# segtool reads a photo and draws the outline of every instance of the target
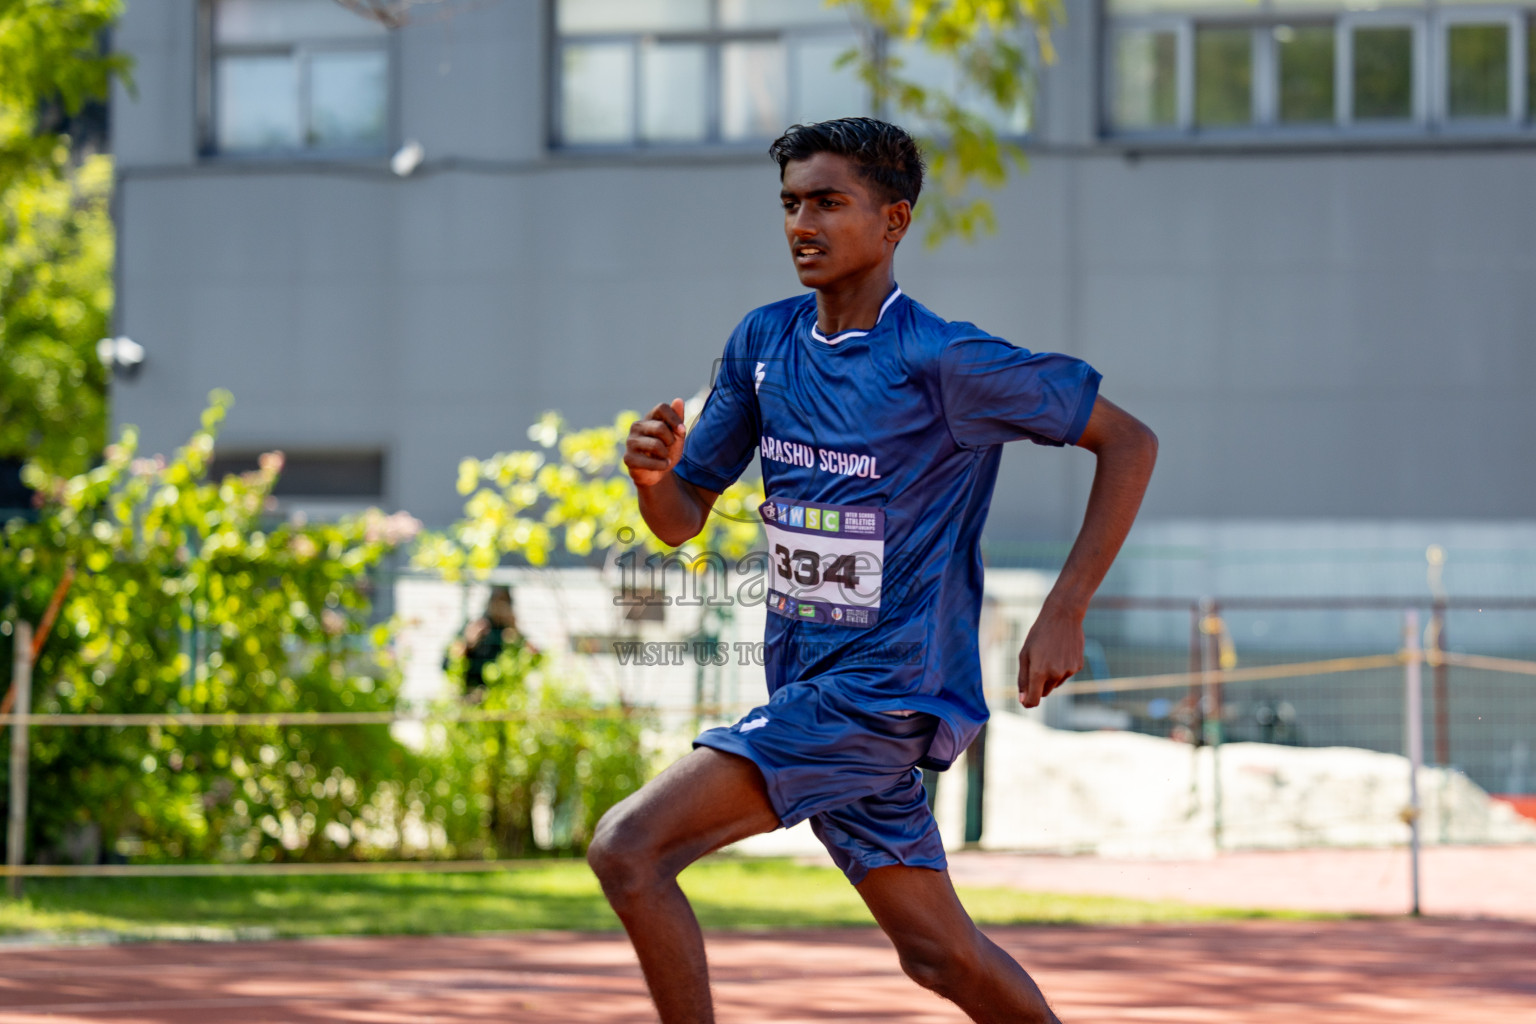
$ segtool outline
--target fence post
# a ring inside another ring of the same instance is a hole
[[[1218,635],[1219,607],[1215,599],[1205,598],[1200,603],[1202,640],[1201,652],[1203,695],[1201,699],[1203,740],[1211,749],[1212,773],[1213,847],[1219,851],[1223,843],[1223,799],[1220,757],[1220,747],[1222,740],[1222,692],[1218,675],[1221,667]]]
[[[1190,604],[1190,628],[1189,671],[1191,678],[1189,694],[1186,699],[1189,705],[1190,719],[1191,747],[1198,748],[1201,744],[1204,731],[1202,692],[1202,683],[1198,677],[1203,669],[1204,660],[1203,608],[1202,602],[1197,601]]]
[[[1420,644],[1419,617],[1416,608],[1405,611],[1406,662],[1405,667],[1405,744],[1409,762],[1409,802],[1403,816],[1410,829],[1410,856],[1411,914],[1416,917],[1421,915],[1420,884],[1420,805],[1418,789],[1418,776],[1423,757],[1422,653]]]
[[[30,622],[17,621],[13,632],[14,654],[12,680],[14,699],[12,710],[12,740],[10,766],[9,818],[7,837],[7,862],[9,867],[18,868],[25,863],[27,776],[29,759],[28,718],[31,706],[31,684],[33,631]],[[12,874],[8,882],[11,898],[20,899],[24,881],[20,874]]]
[[[1434,665],[1434,685],[1435,741],[1436,763],[1446,769],[1451,763],[1448,673],[1450,667],[1441,659],[1437,658]],[[1432,614],[1434,646],[1436,652],[1446,651],[1446,637],[1447,601],[1443,598],[1436,598]]]

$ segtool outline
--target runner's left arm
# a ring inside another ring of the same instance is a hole
[[[1145,424],[1100,395],[1076,444],[1097,456],[1097,466],[1083,521],[1071,551],[1020,652],[1018,686],[1022,705],[1032,707],[1081,668],[1084,648],[1083,622],[1089,603],[1117,555],[1135,519],[1156,462],[1158,440]]]

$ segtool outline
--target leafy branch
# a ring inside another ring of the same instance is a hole
[[[981,101],[1006,114],[1032,110],[1037,68],[1055,61],[1049,29],[1065,19],[1062,0],[828,0],[829,5],[846,7],[869,29],[861,46],[842,57],[843,66],[853,65],[870,90],[877,108],[915,127],[927,156],[933,189],[919,206],[929,247],[956,236],[968,241],[997,228],[990,201],[973,193],[976,184],[995,190],[1006,184],[1011,168],[1026,168],[1025,152],[1014,142],[1002,138],[994,124],[975,109]],[[949,90],[923,84],[910,74],[907,61],[893,51],[892,43],[918,46],[956,68],[958,88]]]
[[[558,546],[581,558],[620,545],[641,547],[654,552],[668,549],[653,535],[640,515],[622,460],[623,445],[637,413],[623,412],[608,426],[572,431],[557,413],[547,411],[527,432],[538,448],[501,453],[483,460],[465,459],[459,466],[458,491],[467,498],[463,517],[446,532],[424,535],[417,546],[415,563],[455,579],[467,575],[482,577],[509,555],[523,558],[533,565],[545,565]],[[739,558],[759,536],[758,504],[763,500],[760,485],[737,483],[722,494],[700,535],[683,548],[690,555],[708,549]]]

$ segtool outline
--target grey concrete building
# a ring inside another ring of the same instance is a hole
[[[116,386],[115,419],[140,425],[151,450],[185,438],[210,388],[229,387],[238,401],[221,442],[232,458],[277,446],[289,451],[300,496],[342,503],[383,502],[440,525],[457,514],[456,461],[526,444],[526,427],[547,408],[582,426],[702,387],[730,329],[746,309],[799,291],[784,247],[767,140],[788,122],[867,109],[858,87],[830,66],[853,30],[813,0],[486,0],[418,5],[407,28],[386,32],[324,0],[130,0],[115,43],[137,60],[135,92],[119,91],[113,113],[120,235],[119,327],[149,353],[141,374]],[[1144,417],[1162,437],[1162,461],[1145,509],[1144,541],[1268,547],[1390,544],[1416,551],[1439,536],[1495,551],[1530,543],[1536,518],[1536,288],[1536,33],[1528,6],[1308,0],[1070,0],[1026,135],[1031,165],[995,198],[1000,231],[973,244],[907,245],[897,263],[903,289],[944,316],[972,321],[1025,347],[1079,354],[1105,373],[1104,393]],[[998,546],[1071,537],[1093,466],[1087,454],[1018,446],[1007,458],[988,532]],[[1378,583],[1423,590],[1422,559]],[[1146,585],[1188,593],[1210,581],[1177,573]],[[1487,582],[1529,589],[1529,565]]]

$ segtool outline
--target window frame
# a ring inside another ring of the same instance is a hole
[[[214,32],[219,0],[197,0],[196,9],[197,80],[195,86],[197,153],[202,160],[271,162],[373,160],[389,155],[397,147],[399,135],[399,79],[400,57],[397,33],[387,31],[378,42],[337,38],[276,43],[220,45]],[[299,145],[254,149],[223,149],[219,144],[217,67],[220,57],[225,56],[292,56],[298,63]],[[316,53],[382,53],[385,59],[385,106],[383,139],[378,143],[319,146],[306,144],[313,116],[311,97],[311,61]]]
[[[1372,10],[1350,10],[1342,0],[1337,7],[1278,10],[1263,0],[1249,11],[1199,5],[1182,10],[1114,14],[1107,0],[1099,7],[1102,29],[1097,50],[1102,67],[1098,73],[1100,137],[1105,141],[1186,143],[1331,141],[1458,136],[1524,137],[1536,134],[1536,84],[1531,74],[1536,34],[1536,0],[1519,0],[1513,3],[1444,4],[1431,0],[1415,5],[1390,6]],[[1172,31],[1176,35],[1178,116],[1175,124],[1153,127],[1117,125],[1118,41],[1126,31]],[[1200,28],[1249,26],[1253,45],[1252,117],[1246,124],[1202,126],[1195,120],[1195,34]],[[1509,29],[1509,117],[1449,117],[1449,28],[1465,24],[1503,24]],[[1403,121],[1354,117],[1355,30],[1377,26],[1409,28],[1411,35],[1411,113]],[[1280,44],[1275,31],[1283,26],[1332,28],[1334,36],[1333,116],[1327,121],[1286,123],[1280,120]]]
[[[643,151],[671,152],[704,149],[758,149],[763,140],[726,138],[723,131],[722,51],[728,43],[773,42],[785,45],[786,117],[796,108],[796,40],[850,36],[850,46],[858,42],[858,29],[850,20],[847,26],[803,24],[780,28],[755,26],[729,27],[720,25],[720,0],[709,0],[710,25],[707,29],[562,33],[559,26],[559,0],[549,0],[546,6],[549,29],[549,61],[548,148],[561,153],[605,153]],[[565,93],[564,71],[566,51],[572,46],[627,43],[632,59],[628,117],[630,131],[627,140],[610,142],[568,142],[564,137]],[[706,47],[706,125],[703,137],[695,140],[648,140],[643,136],[644,92],[643,53],[646,45],[694,44]]]
[[[1104,37],[1106,41],[1102,76],[1104,96],[1102,121],[1107,131],[1117,137],[1165,137],[1173,134],[1188,135],[1197,131],[1194,119],[1194,37],[1197,18],[1177,15],[1136,15],[1110,18]],[[1113,121],[1115,102],[1119,86],[1119,69],[1115,60],[1120,35],[1134,31],[1150,32],[1169,31],[1175,36],[1175,120],[1172,126],[1116,128]]]
[[[1266,62],[1262,65],[1265,78],[1255,84],[1256,92],[1262,96],[1261,109],[1262,119],[1256,119],[1254,127],[1262,130],[1266,136],[1311,136],[1339,131],[1339,38],[1335,15],[1300,12],[1298,17],[1275,18],[1258,24],[1256,34]],[[1281,119],[1282,90],[1280,77],[1281,67],[1278,31],[1281,27],[1325,29],[1333,36],[1333,110],[1327,121],[1287,122]]]
[[[1430,35],[1424,8],[1411,11],[1388,9],[1371,11],[1346,11],[1337,16],[1335,54],[1335,86],[1336,122],[1340,129],[1357,133],[1391,135],[1405,132],[1420,133],[1430,125],[1429,106],[1431,69],[1429,63]],[[1354,84],[1355,63],[1354,34],[1360,28],[1408,28],[1411,34],[1410,111],[1408,118],[1399,120],[1356,118],[1354,114],[1355,99]]]
[[[871,29],[849,17],[846,23],[800,23],[782,27],[747,26],[735,27],[721,25],[721,0],[709,0],[710,28],[686,30],[562,33],[559,24],[559,0],[546,0],[547,103],[545,107],[546,147],[551,153],[576,156],[645,153],[684,153],[759,152],[769,137],[729,138],[724,135],[724,84],[721,77],[724,46],[736,42],[776,42],[785,45],[785,124],[792,123],[798,108],[800,42],[819,39],[846,39],[850,47],[865,43]],[[632,61],[628,118],[631,132],[626,140],[610,142],[567,142],[564,137],[565,95],[564,71],[566,50],[571,45],[629,42]],[[697,43],[706,46],[706,130],[702,138],[693,140],[648,140],[643,137],[643,46],[669,43]],[[884,115],[861,82],[863,110],[872,117]],[[880,34],[871,41],[879,58],[883,59],[888,41]],[[1013,140],[1029,138],[1028,130],[1021,134],[999,132],[1000,137]],[[1025,124],[1033,125],[1038,111],[1029,111]]]
[[[1520,127],[1528,122],[1526,88],[1528,27],[1536,17],[1536,9],[1458,4],[1438,7],[1431,13],[1431,32],[1435,38],[1434,53],[1436,85],[1430,97],[1431,117],[1447,131],[1483,131],[1504,126]],[[1507,84],[1509,111],[1506,116],[1453,118],[1450,114],[1450,63],[1449,40],[1450,28],[1461,25],[1491,25],[1502,24],[1509,30],[1508,57],[1509,80]]]
[[[1223,11],[1211,15],[1188,18],[1190,29],[1190,58],[1188,70],[1184,75],[1189,81],[1180,84],[1188,89],[1190,100],[1190,125],[1196,134],[1226,134],[1250,132],[1260,127],[1261,97],[1264,90],[1261,84],[1261,72],[1268,66],[1262,62],[1260,36],[1268,34],[1261,31],[1264,26],[1250,19],[1232,17]],[[1196,70],[1198,59],[1198,36],[1202,29],[1247,30],[1250,67],[1249,118],[1247,124],[1219,125],[1202,125],[1198,118],[1198,84]]]

